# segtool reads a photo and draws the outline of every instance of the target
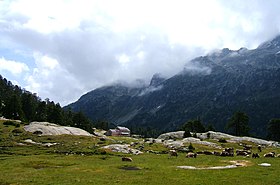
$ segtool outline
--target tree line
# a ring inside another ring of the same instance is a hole
[[[225,130],[232,134],[236,135],[237,136],[249,136],[250,127],[249,126],[249,118],[247,114],[243,112],[239,111],[236,111],[231,117],[225,127]],[[184,137],[188,137],[191,136],[191,133],[201,133],[207,131],[215,131],[214,127],[210,124],[208,124],[206,128],[199,118],[198,119],[190,120],[183,124],[181,129],[185,131]],[[280,119],[278,119],[274,118],[269,121],[267,125],[267,139],[278,141],[280,141]]]
[[[81,112],[73,112],[69,109],[65,110],[61,107],[59,103],[56,103],[47,99],[43,100],[34,93],[32,93],[18,86],[13,84],[5,78],[0,75],[0,116],[4,116],[5,118],[10,119],[20,120],[24,122],[39,121],[44,121],[54,123],[65,126],[73,126],[92,132],[92,127],[95,125]]]

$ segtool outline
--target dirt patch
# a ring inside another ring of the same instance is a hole
[[[177,168],[184,169],[193,169],[198,170],[213,169],[211,170],[216,169],[229,169],[233,168],[242,167],[250,166],[253,164],[249,161],[243,160],[238,160],[234,161],[224,161],[227,162],[231,163],[231,165],[219,166],[206,167],[202,167],[186,166],[177,166]]]
[[[245,160],[235,160],[233,161],[229,161],[230,163],[238,167],[242,167],[251,166],[252,164],[252,162]]]
[[[122,166],[124,167],[120,167],[120,169],[125,170],[141,170],[141,168],[140,167],[132,166]]]

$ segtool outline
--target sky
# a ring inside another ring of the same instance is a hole
[[[194,58],[224,48],[236,50],[242,47],[253,49],[263,42],[273,38],[280,33],[280,0],[274,0],[148,0],[0,0],[0,74],[9,80],[27,90],[37,94],[43,99],[48,98],[53,101],[58,102],[63,106],[75,101],[83,94],[99,87],[121,81],[131,83],[142,78],[147,84],[154,74],[158,73],[167,78],[183,70],[184,66],[192,65],[188,62]]]

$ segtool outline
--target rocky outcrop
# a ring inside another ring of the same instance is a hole
[[[126,144],[113,144],[111,145],[107,145],[109,146],[100,147],[103,149],[108,149],[112,151],[113,152],[118,152],[128,154],[132,154],[136,155],[144,153],[136,149],[129,148],[130,145]]]
[[[168,140],[171,139],[183,139],[183,138],[185,131],[179,131],[175,132],[171,132],[162,134],[157,138],[160,139]]]
[[[79,128],[64,126],[59,126],[59,125],[47,122],[32,122],[28,125],[25,125],[24,128],[25,131],[31,132],[35,134],[46,135],[64,135],[62,134],[71,135],[76,135],[89,136],[93,136],[88,132]]]
[[[195,144],[199,144],[215,148],[220,149],[221,149],[221,147],[215,143],[206,141],[201,141],[200,139],[191,137],[187,137],[189,138],[185,138],[182,140],[175,140],[177,141],[171,140],[167,140],[162,143],[169,148],[178,149],[186,145],[187,144],[191,144],[189,143]]]
[[[196,136],[200,139],[214,139],[218,140],[224,138],[222,139],[226,139],[227,142],[238,143],[240,143],[246,141],[254,143],[257,145],[262,145],[269,146],[280,147],[280,146],[279,142],[273,141],[269,141],[261,139],[249,137],[240,137],[234,136],[227,134],[219,132],[207,131],[209,132],[203,133],[197,133]]]

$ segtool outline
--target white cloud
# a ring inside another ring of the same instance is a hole
[[[77,80],[67,71],[60,66],[57,60],[48,56],[38,53],[34,53],[34,57],[36,65],[36,68],[33,69],[32,73],[27,76],[25,80],[28,84],[27,89],[33,92],[39,93],[39,94],[43,99],[48,98],[56,102],[60,102],[63,106],[69,103],[69,96],[72,99],[77,99],[80,95],[82,88]]]
[[[16,1],[0,1],[0,40],[1,44],[0,49],[6,46],[10,49],[19,51],[26,50],[30,51],[22,53],[33,53],[30,58],[34,59],[35,65],[28,70],[27,64],[22,66],[20,73],[27,72],[26,76],[27,89],[36,92],[43,97],[48,97],[63,104],[76,100],[82,93],[118,80],[132,81],[140,78],[148,81],[154,73],[160,73],[168,77],[177,73],[183,69],[188,60],[199,55],[203,55],[212,50],[226,47],[237,50],[241,47],[253,48],[262,42],[279,34],[280,23],[279,4],[278,0],[265,1],[261,0],[236,0],[232,1],[216,0],[170,0],[164,1],[134,0],[71,0],[67,1],[59,0],[40,1],[34,0],[18,0]],[[193,69],[191,65],[185,68]]]
[[[28,66],[24,63],[11,60],[7,60],[3,57],[1,57],[0,60],[0,72],[3,71],[7,71],[14,75],[19,75],[23,73],[24,72],[29,71],[29,70]]]

